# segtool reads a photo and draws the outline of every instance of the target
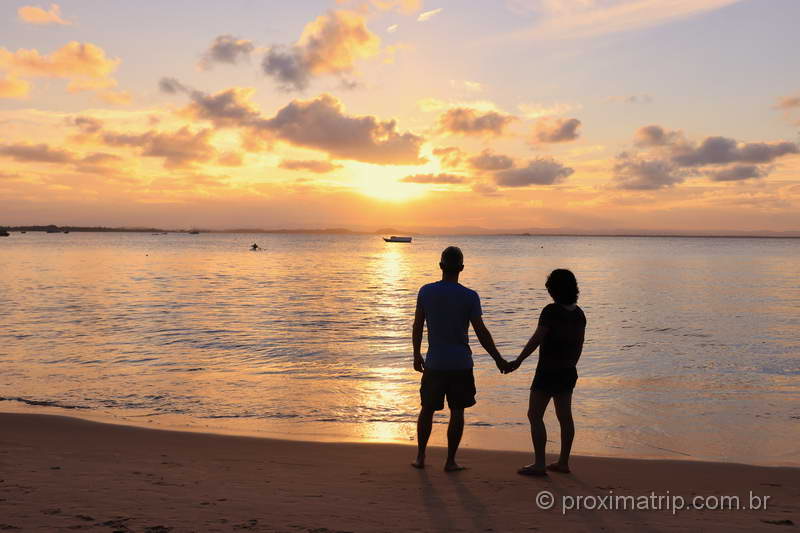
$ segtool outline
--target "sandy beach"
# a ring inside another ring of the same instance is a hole
[[[515,469],[529,460],[528,454],[464,449],[459,459],[471,469],[450,475],[440,469],[445,451],[431,448],[428,467],[422,472],[409,467],[414,448],[402,445],[313,443],[157,430],[97,423],[50,415],[0,414],[0,531],[294,531],[313,532],[366,531],[570,531],[651,531],[674,530],[717,531],[789,531],[800,522],[800,469],[715,463],[574,457],[572,475],[551,474],[548,480],[518,476]],[[709,506],[721,505],[720,496],[739,496],[741,510],[667,510],[667,497],[684,497],[688,506],[696,496]],[[629,496],[654,509],[623,510],[606,496]],[[545,489],[555,498],[552,510],[541,510],[535,502],[538,494]],[[768,495],[767,509],[751,510],[750,492],[761,502]],[[595,509],[576,509],[581,504]]]

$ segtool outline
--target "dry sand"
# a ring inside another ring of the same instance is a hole
[[[471,470],[450,474],[442,473],[443,449],[430,449],[428,469],[420,472],[409,467],[415,449],[403,445],[311,443],[134,428],[48,415],[0,414],[0,531],[286,531],[290,532],[387,531],[732,531],[794,531],[800,521],[800,469],[714,463],[574,457],[572,475],[551,474],[547,479],[521,477],[514,472],[531,457],[523,453],[463,450],[459,460]],[[749,490],[759,496],[770,496],[767,510],[710,511],[684,510],[674,515],[668,510],[585,510],[560,513],[561,497],[594,496],[596,505],[602,505],[600,497],[622,495],[647,496],[654,491],[656,495],[703,496],[738,495],[743,506],[749,505]],[[536,495],[546,489],[557,498],[554,510],[537,509]]]

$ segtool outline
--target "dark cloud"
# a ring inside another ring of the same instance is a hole
[[[279,166],[281,168],[291,170],[301,170],[316,173],[327,173],[337,169],[342,168],[342,166],[323,160],[282,160]]]
[[[534,126],[533,135],[533,142],[537,144],[540,143],[555,143],[568,142],[577,139],[580,134],[578,130],[581,124],[580,120],[573,118],[568,119],[560,118],[540,118]]]
[[[548,158],[538,158],[530,161],[526,167],[503,170],[495,173],[494,177],[497,185],[503,187],[523,187],[533,185],[550,185],[562,182],[567,178],[574,173],[574,169],[565,166],[559,162]]]
[[[179,81],[177,79],[169,77],[164,77],[159,80],[159,89],[163,92],[170,94],[175,94],[181,92],[187,92],[189,89]]]
[[[617,188],[629,190],[654,190],[673,186],[684,181],[685,177],[674,165],[667,161],[659,159],[643,159],[623,152],[618,157],[614,167],[614,180]]]
[[[634,135],[634,142],[637,146],[648,147],[666,145],[672,143],[681,138],[681,133],[676,131],[669,131],[658,125],[650,125],[639,128]]]
[[[51,147],[46,144],[11,144],[9,145],[0,145],[0,156],[8,157],[16,161],[26,163],[44,163],[69,165],[79,172],[90,173],[102,173],[106,174],[113,170],[123,159],[117,155],[99,152],[91,153],[85,156],[66,150]]]
[[[306,101],[295,100],[277,112],[273,118],[260,120],[252,124],[257,130],[271,134],[279,139],[297,146],[325,151],[335,158],[348,159],[380,164],[419,164],[425,161],[418,155],[423,138],[408,132],[398,133],[395,120],[379,121],[375,116],[349,116],[345,114],[340,101],[329,94],[323,94],[315,99]]]
[[[0,156],[5,156],[20,162],[62,163],[70,163],[76,161],[76,156],[72,153],[64,150],[52,148],[46,144],[0,144]]]
[[[272,77],[278,81],[281,89],[288,92],[294,90],[301,91],[308,87],[311,75],[309,67],[304,60],[301,51],[295,48],[289,48],[278,46],[272,46],[262,60],[262,68],[265,74]]]
[[[188,92],[192,101],[187,110],[193,118],[209,120],[217,127],[236,127],[256,122],[260,117],[260,113],[250,102],[250,98],[253,93],[252,89],[234,87],[211,95],[196,90]]]
[[[712,181],[737,181],[755,178],[760,178],[764,177],[769,173],[768,169],[762,168],[755,165],[742,165],[740,164],[718,170],[709,171],[708,175]]]
[[[172,132],[164,132],[150,131],[139,134],[132,134],[109,132],[102,133],[101,139],[110,146],[118,146],[133,147],[139,149],[142,156],[163,158],[165,168],[180,168],[189,167],[196,163],[209,161],[217,154],[210,142],[212,130],[206,128],[193,133],[187,126]]]
[[[76,127],[81,130],[82,133],[91,134],[98,132],[102,128],[103,124],[100,120],[90,117],[82,116],[78,116],[67,120],[69,124]]]
[[[513,166],[514,163],[512,158],[508,156],[494,153],[488,149],[484,149],[479,155],[469,158],[468,161],[472,168],[483,171],[493,171],[509,169]]]
[[[255,47],[251,41],[237,38],[229,34],[225,34],[217,37],[212,43],[208,50],[204,53],[199,65],[203,69],[210,69],[216,63],[237,64],[240,60],[249,58],[250,54],[254,51]]]
[[[693,167],[734,163],[769,163],[783,155],[800,153],[800,149],[796,143],[786,142],[766,143],[762,142],[752,143],[739,143],[734,139],[718,136],[705,138],[698,146],[684,145],[676,145],[673,150],[672,159],[676,164],[686,167]]]
[[[502,135],[506,127],[517,118],[516,117],[499,113],[494,111],[483,112],[475,109],[460,107],[450,109],[439,117],[439,123],[441,131],[449,133],[464,135]]]
[[[399,181],[407,183],[430,184],[460,184],[466,181],[466,177],[445,173],[438,174],[419,174],[407,176]]]
[[[734,139],[720,136],[711,136],[698,143],[690,141],[679,131],[666,129],[658,125],[650,125],[638,129],[634,136],[634,144],[647,150],[644,154],[623,153],[618,157],[614,168],[616,187],[628,189],[650,190],[670,187],[690,177],[705,176],[714,181],[735,181],[766,177],[772,169],[769,165],[782,156],[800,153],[799,144],[785,141],[740,143]]]
[[[486,196],[498,196],[499,192],[497,186],[490,183],[481,182],[477,182],[472,187],[473,191],[479,194]]]

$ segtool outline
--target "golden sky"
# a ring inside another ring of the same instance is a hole
[[[792,0],[506,0],[502,1],[360,0],[290,2],[214,1],[144,3],[71,1],[55,4],[3,1],[0,41],[0,225],[35,224],[228,228],[442,228],[707,231],[800,231],[800,71],[793,66],[800,39],[792,21],[800,20],[800,4]]]

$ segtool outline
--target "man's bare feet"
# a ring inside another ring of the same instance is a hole
[[[568,465],[556,462],[557,463],[552,463],[547,466],[547,470],[562,473],[571,473],[570,469]]]
[[[419,469],[424,469],[425,467],[424,459],[419,459],[420,458],[417,459],[411,463],[410,463],[412,467]]]
[[[446,472],[451,472],[462,471],[468,469],[468,467],[462,466],[454,462],[453,463],[449,463],[445,465],[444,470]]]

